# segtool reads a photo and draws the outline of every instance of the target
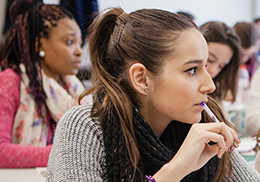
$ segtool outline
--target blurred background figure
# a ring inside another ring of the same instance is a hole
[[[240,63],[240,42],[239,38],[233,30],[224,23],[215,21],[211,21],[204,24],[200,26],[200,30],[203,32],[208,45],[209,57],[207,63],[207,70],[211,76],[216,86],[216,90],[210,95],[218,101],[226,100],[230,100],[232,102],[234,102],[236,98],[237,88],[237,80],[238,70]]]
[[[194,22],[196,21],[195,16],[191,13],[183,11],[179,11],[176,13],[184,16],[188,18]]]
[[[7,33],[4,41],[1,47],[1,59],[0,66],[4,69],[0,73],[0,150],[1,159],[0,162],[0,167],[9,168],[47,166],[48,157],[51,149],[56,125],[63,114],[71,107],[77,104],[78,97],[84,89],[83,86],[76,76],[80,67],[82,51],[81,47],[82,41],[81,32],[79,27],[72,15],[67,10],[60,6],[50,5],[43,4],[41,0],[17,0],[11,5],[10,12],[10,18],[14,22],[12,28]]]
[[[260,71],[259,66],[258,68],[253,76],[252,81],[251,79],[250,87],[248,93],[246,110],[245,115],[245,127],[247,132],[252,136],[256,135],[259,132],[260,128],[260,91],[259,93],[260,87]],[[260,137],[260,132],[259,135]],[[259,168],[260,170],[260,165]]]
[[[235,24],[233,28],[239,37],[241,41],[242,49],[243,50],[242,53],[241,63],[239,64],[245,64],[247,69],[249,73],[249,79],[251,80],[252,77],[258,65],[257,57],[256,55],[259,49],[258,41],[259,37],[259,35],[256,27],[254,24],[245,22],[239,22]]]
[[[250,85],[250,87],[248,92],[247,105],[245,115],[245,127],[247,132],[252,136],[258,134],[258,138],[260,138],[260,113],[259,115],[260,107],[260,92],[259,94],[260,86],[260,71],[259,67],[258,67],[252,78]],[[260,34],[260,18],[256,18],[254,21],[254,24],[259,34]],[[260,154],[258,154],[258,162],[256,163],[256,167],[260,172]],[[260,52],[258,48],[257,57],[258,58],[257,60],[259,61],[259,54]],[[257,44],[260,45],[260,39],[258,38]],[[259,139],[258,143],[260,141]]]

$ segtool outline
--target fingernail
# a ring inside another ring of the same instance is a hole
[[[235,142],[233,142],[233,146],[237,148],[238,148],[238,144]]]

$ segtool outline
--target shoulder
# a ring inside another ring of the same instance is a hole
[[[256,181],[260,181],[260,174],[251,166],[249,164],[235,149],[232,153],[231,157],[232,163],[233,173],[231,177],[231,178],[223,180],[225,182],[233,182],[240,181],[247,182]]]
[[[77,135],[95,133],[95,134],[98,138],[98,139],[102,140],[103,134],[101,128],[101,126],[97,118],[92,118],[91,113],[92,105],[82,105],[78,106],[75,106],[68,110],[62,117],[59,122],[57,127],[57,131],[61,130],[64,134],[64,131],[76,133]]]
[[[103,140],[103,135],[102,130],[98,121],[96,118],[91,117],[91,105],[82,105],[80,106],[76,106],[70,109],[63,115],[58,124],[55,134],[54,141],[49,159],[47,173],[47,181],[102,181],[102,176],[104,172],[102,167],[105,163],[105,154]]]
[[[0,77],[8,77],[16,79],[20,79],[19,74],[15,72],[15,71],[9,68],[6,69],[0,72]]]
[[[5,97],[6,98],[15,98],[18,100],[20,100],[19,96],[21,79],[19,74],[12,70],[13,69],[8,68],[0,72],[0,95]]]
[[[11,81],[9,80],[13,80],[19,82],[20,82],[21,79],[20,78],[19,74],[12,70],[13,69],[8,68],[0,72],[0,80],[1,82],[5,82],[7,83]]]

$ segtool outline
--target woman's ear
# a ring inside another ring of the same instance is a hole
[[[37,49],[39,49],[39,38],[37,36],[35,39],[35,51],[37,52],[41,51]]]
[[[136,91],[143,95],[145,95],[147,91],[148,86],[147,79],[148,71],[144,65],[140,63],[135,63],[130,67],[129,72],[129,74],[130,80],[132,84]]]
[[[36,37],[35,40],[35,51],[38,52],[43,51],[44,48],[43,47],[45,46],[46,42],[46,38],[42,36],[42,32],[40,36],[41,37]]]

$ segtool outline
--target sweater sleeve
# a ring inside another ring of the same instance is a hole
[[[47,181],[78,181],[99,182],[103,181],[102,176],[104,172],[103,168],[102,168],[105,163],[105,156],[103,140],[103,136],[101,128],[97,121],[96,121],[90,117],[90,113],[91,107],[84,105],[86,106],[78,106],[74,107],[66,112],[60,120],[56,129],[52,151],[51,152],[47,169]]]
[[[260,175],[254,168],[250,166],[246,160],[235,150],[232,152],[232,156],[231,158],[233,166],[233,173],[230,179],[226,178],[222,181],[225,182],[255,182],[260,181]]]
[[[11,143],[12,129],[14,118],[20,103],[20,79],[19,75],[10,69],[6,69],[0,73],[0,168],[15,168],[38,167],[47,167],[48,157],[51,149],[51,145],[44,147],[38,147],[24,146],[17,144]]]
[[[245,115],[245,127],[248,133],[250,133],[252,136],[257,134],[260,129],[260,91],[259,93],[260,87],[260,66],[259,68],[255,73],[252,79],[250,87],[248,94],[246,110]]]

